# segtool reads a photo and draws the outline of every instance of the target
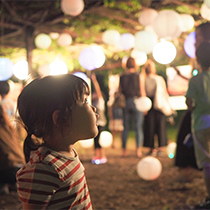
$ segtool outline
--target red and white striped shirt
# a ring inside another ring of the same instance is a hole
[[[62,154],[49,149],[45,147],[40,147],[38,150],[31,152],[30,161],[23,167],[17,172],[18,193],[20,201],[31,204],[42,205],[46,206],[46,209],[92,209],[92,206],[88,189],[84,172],[84,168],[75,150],[76,157],[67,157]]]

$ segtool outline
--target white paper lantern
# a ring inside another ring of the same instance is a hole
[[[89,148],[93,147],[94,143],[93,139],[89,139],[85,140],[80,140],[79,143],[83,148]]]
[[[147,60],[147,54],[144,52],[138,51],[137,49],[133,49],[131,52],[131,58],[132,56],[135,60],[137,65],[140,66],[145,64]]]
[[[183,25],[182,20],[179,14],[176,12],[172,10],[163,10],[159,12],[158,15],[154,21],[152,25],[156,34],[157,34],[159,38],[164,38],[168,40],[171,40],[180,36],[182,32]]]
[[[84,1],[82,0],[61,0],[61,8],[62,12],[68,15],[75,16],[80,15],[84,8]]]
[[[6,58],[0,58],[0,81],[4,81],[10,79],[8,78],[12,77],[13,73],[13,63],[10,59]]]
[[[99,67],[103,66],[104,63],[106,58],[104,53],[100,46],[91,46],[91,48],[95,53],[97,55],[97,59],[95,64],[95,68],[101,68]]]
[[[72,38],[70,34],[66,33],[62,33],[61,35],[60,33],[59,39],[58,37],[57,44],[60,46],[69,46],[72,42]]]
[[[173,158],[175,155],[177,144],[174,142],[172,142],[168,144],[166,149],[167,155],[170,157],[168,158]]]
[[[129,33],[123,33],[125,34],[121,34],[120,39],[120,43],[124,51],[125,50],[129,50],[133,48],[135,44],[135,38],[133,34]]]
[[[149,181],[157,179],[160,175],[162,171],[162,165],[158,159],[154,157],[150,156],[146,156],[148,157],[143,158],[138,162],[137,167],[137,173],[139,176],[141,178],[147,181]]]
[[[82,79],[88,83],[86,84],[89,84],[89,80],[86,74],[82,72],[76,72],[72,75],[74,75]]]
[[[150,8],[146,8],[148,9],[143,10],[140,15],[138,20],[140,24],[142,24],[144,26],[152,25],[153,22],[158,15],[158,12],[155,10]]]
[[[112,29],[108,29],[110,30],[107,30],[103,33],[102,38],[103,42],[106,44],[110,45],[114,45],[118,43],[119,43],[120,39],[120,33],[116,30]]]
[[[186,32],[187,31],[191,30],[194,26],[195,21],[194,20],[194,19],[191,15],[187,14],[181,14],[180,16],[182,20],[183,26],[182,31]]]
[[[158,45],[157,43],[153,50],[153,56],[156,61],[162,64],[168,64],[170,63],[175,59],[176,55],[176,47],[170,42],[162,39],[160,43],[159,41]]]
[[[187,37],[185,40],[184,45],[184,49],[187,55],[192,58],[195,58],[195,54],[196,48],[195,49],[196,37],[196,32],[194,31],[195,32],[191,32]]]
[[[67,74],[68,72],[68,68],[65,62],[64,62],[59,59],[57,59],[51,63],[49,67],[50,67],[50,75],[56,75]]]
[[[210,9],[210,0],[204,0],[204,4]]]
[[[38,35],[35,37],[35,43],[36,47],[40,48],[41,49],[46,49],[51,45],[52,41],[49,35],[42,33]]]
[[[59,33],[53,32],[52,32],[49,34],[52,39],[57,39],[59,37]]]
[[[145,112],[150,110],[152,106],[152,104],[151,100],[147,97],[140,97],[136,99],[135,98],[134,102],[136,106],[137,109],[142,112]]]
[[[158,38],[156,34],[150,31],[140,31],[135,34],[135,48],[140,51],[147,53],[145,54],[150,54],[152,51],[154,47],[157,43],[158,42]]]
[[[200,12],[202,17],[207,20],[210,20],[210,8],[209,8],[204,4],[203,3],[200,9]]]
[[[111,146],[113,141],[113,137],[111,133],[108,131],[102,131],[100,134],[99,141],[100,145],[104,148],[110,147]]]
[[[21,60],[17,62],[14,64],[13,70],[14,74],[18,79],[23,80],[27,78],[28,76],[28,62],[25,60]]]

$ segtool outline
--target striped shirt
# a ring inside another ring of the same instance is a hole
[[[48,209],[92,209],[92,206],[88,189],[84,172],[84,168],[75,150],[76,157],[67,157],[62,154],[49,149],[45,147],[40,147],[38,150],[31,152],[30,161],[23,167],[17,172],[17,176],[18,192],[19,198],[21,202],[26,203],[40,205],[44,206]]]

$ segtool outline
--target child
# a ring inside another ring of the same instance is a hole
[[[88,103],[87,98],[90,93],[89,87],[85,81],[78,77],[68,74],[69,75],[52,76],[48,76],[41,79],[36,79],[24,88],[18,99],[17,107],[21,118],[24,124],[28,134],[24,143],[24,151],[27,164],[21,169],[17,173],[18,190],[19,198],[23,205],[23,209],[92,209],[92,206],[88,189],[84,172],[84,168],[80,161],[77,153],[72,146],[79,140],[94,138],[98,134],[97,121],[98,116],[94,107]]]

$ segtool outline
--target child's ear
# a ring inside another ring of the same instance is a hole
[[[60,116],[60,112],[61,111],[58,110],[54,111],[52,115],[52,119],[54,124],[55,125],[59,127],[60,125],[59,120]]]

